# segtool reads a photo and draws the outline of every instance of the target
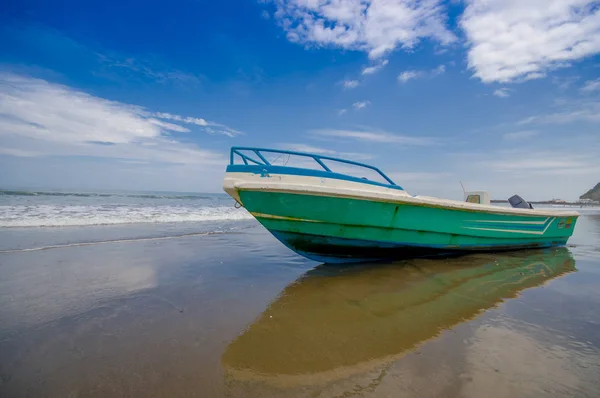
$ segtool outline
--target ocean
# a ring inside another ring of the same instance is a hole
[[[225,194],[172,193],[162,192],[89,192],[0,190],[0,227],[50,227],[153,223],[153,224],[191,222],[238,220],[249,219],[251,215],[233,208],[234,201]]]
[[[236,209],[233,200],[224,194],[145,192],[64,192],[37,190],[0,190],[0,397],[351,397],[600,397],[600,207],[577,208],[582,213],[567,247],[430,259],[409,259],[383,263],[346,266],[323,265],[298,256],[278,242],[243,209]]]

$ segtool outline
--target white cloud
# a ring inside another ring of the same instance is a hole
[[[388,174],[394,181],[399,182],[429,182],[441,180],[445,179],[453,175],[453,173],[443,172],[438,173],[428,172],[392,172]]]
[[[386,174],[397,184],[401,186],[412,195],[421,195],[451,198],[453,190],[457,193],[461,190],[460,186],[459,177],[451,172],[424,172],[386,171]]]
[[[561,124],[580,121],[593,123],[600,122],[600,102],[576,102],[572,104],[568,104],[567,109],[559,112],[528,117],[518,122],[517,125],[540,124],[552,124],[554,123]]]
[[[404,83],[408,82],[410,80],[415,79],[421,76],[422,74],[421,72],[413,70],[408,70],[410,71],[405,71],[400,74],[397,78],[399,82]]]
[[[579,79],[579,77],[578,76],[574,76],[562,77],[554,76],[552,79],[552,83],[556,85],[559,89],[564,90],[568,89],[573,83]]]
[[[351,89],[358,87],[359,83],[359,81],[357,80],[347,80],[343,82],[343,84],[344,88]]]
[[[351,152],[342,152],[335,150],[328,149],[299,143],[284,143],[279,145],[281,148],[293,151],[301,152],[305,152],[317,154],[326,156],[337,157],[355,160],[365,160],[370,159],[373,157],[367,154]]]
[[[17,156],[51,155],[62,156],[87,156],[182,164],[223,164],[224,160],[221,154],[199,148],[195,145],[181,143],[171,137],[171,132],[190,132],[187,128],[177,124],[159,120],[151,113],[141,107],[108,100],[90,95],[63,85],[54,84],[43,80],[11,74],[1,73],[0,78],[0,134],[3,148],[2,153]]]
[[[340,116],[346,113],[347,113],[347,109],[341,109],[338,111],[338,115]]]
[[[431,75],[434,76],[440,75],[444,73],[445,73],[446,69],[445,65],[439,65],[439,66],[431,71]]]
[[[600,8],[596,7],[597,0],[466,0],[468,5],[460,20],[460,25],[466,34],[469,46],[468,63],[474,74],[484,82],[508,82],[541,78],[552,69],[568,66],[570,62],[576,61],[600,52]]]
[[[510,90],[507,88],[502,88],[495,90],[493,93],[493,95],[501,98],[505,98],[510,96]]]
[[[598,78],[598,79],[586,81],[581,89],[582,92],[586,92],[589,93],[597,91],[600,91],[600,78]]]
[[[397,78],[399,82],[404,84],[410,80],[420,78],[433,78],[442,74],[445,73],[446,69],[445,65],[440,65],[434,69],[428,70],[408,70],[403,72],[399,74]]]
[[[359,110],[365,108],[369,105],[370,105],[370,101],[366,100],[364,101],[358,101],[352,104],[353,107],[357,110]]]
[[[150,118],[147,121],[153,124],[162,128],[163,129],[178,132],[190,132],[190,130],[189,129],[179,125],[162,121],[156,119]]]
[[[564,156],[564,151],[560,151],[547,149],[536,150],[532,149],[537,145],[507,150],[500,150],[483,155],[481,154],[462,154],[459,156],[468,161],[464,164],[476,165],[490,173],[496,172],[507,173],[514,175],[545,175],[549,176],[556,175],[568,175],[591,174],[597,173],[600,169],[600,163],[593,151],[579,151],[582,153]]]
[[[505,172],[522,173],[527,169],[527,173],[548,174],[546,175],[589,173],[591,167],[595,167],[587,156],[572,156],[565,158],[562,153],[552,152],[506,151],[504,152],[498,152],[500,156],[495,159],[481,161],[479,164],[497,172]],[[598,170],[597,165],[594,169]],[[516,156],[517,152],[520,156]]]
[[[0,155],[5,155],[17,157],[34,157],[39,156],[39,154],[35,152],[22,150],[18,149],[2,147],[0,147]]]
[[[328,129],[312,130],[312,134],[323,137],[338,138],[346,138],[359,141],[382,143],[393,143],[409,145],[429,145],[433,143],[429,138],[421,137],[415,137],[399,135],[386,132],[361,131],[349,130]]]
[[[324,155],[332,155],[336,153],[336,151],[317,147],[312,146],[304,144],[294,143],[285,143],[278,146],[288,150],[300,152],[307,152]]]
[[[204,131],[210,134],[219,134],[227,136],[232,137],[243,134],[242,132],[231,128],[225,125],[213,122],[208,121],[202,118],[190,117],[186,117],[174,114],[167,113],[161,112],[156,112],[151,115],[157,118],[165,120],[171,120],[180,122],[188,124],[192,124],[203,127],[203,131]]]
[[[539,131],[531,130],[526,130],[524,131],[520,131],[509,133],[504,134],[503,137],[505,140],[512,141],[524,140],[530,138],[537,136],[539,133]]]
[[[208,126],[208,122],[204,119],[201,118],[185,117],[179,115],[175,115],[167,113],[159,112],[152,114],[158,118],[168,120],[172,120],[186,123],[195,124],[201,126]]]
[[[200,84],[200,78],[192,74],[162,66],[153,65],[143,60],[130,57],[125,57],[115,54],[108,54],[94,53],[100,63],[106,67],[102,74],[108,73],[110,76],[110,69],[117,70],[133,75],[142,76],[155,82],[163,84],[168,83],[174,83],[187,86]],[[81,48],[86,48],[78,44],[77,44]],[[71,39],[64,38],[66,41]]]
[[[445,26],[446,18],[441,0],[414,1],[398,0],[275,0],[276,8],[275,18],[279,24],[287,33],[288,40],[303,44],[313,44],[317,46],[329,46],[352,50],[366,51],[371,59],[379,58],[399,47],[406,49],[414,48],[422,39],[432,39],[446,45],[457,39]]]
[[[364,68],[361,73],[362,75],[366,75],[373,74],[377,72],[381,69],[388,64],[388,60],[383,60],[383,61],[377,64],[367,67]]]
[[[600,171],[600,162],[597,156],[598,147],[593,145],[583,146],[571,139],[561,140],[558,136],[559,144],[546,140],[526,140],[518,144],[518,149],[452,154],[447,164],[467,185],[469,189],[488,189],[492,198],[496,199],[509,197],[516,193],[530,200],[545,200],[557,197],[573,201],[595,184]]]

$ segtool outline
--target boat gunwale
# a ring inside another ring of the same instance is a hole
[[[399,195],[397,190],[392,189],[388,192],[379,192],[336,187],[329,187],[307,183],[295,183],[279,181],[255,181],[240,179],[227,173],[224,180],[232,179],[234,190],[248,190],[266,192],[290,193],[294,194],[346,198],[367,201],[374,201],[395,204],[407,204],[416,206],[437,208],[476,213],[499,214],[506,215],[538,217],[579,217],[580,213],[576,211],[560,211],[536,209],[506,208],[498,206],[480,204],[430,197],[412,196],[402,190],[404,194]],[[308,178],[313,176],[303,176]]]

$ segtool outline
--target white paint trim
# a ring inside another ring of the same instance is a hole
[[[516,230],[496,229],[489,228],[469,227],[464,227],[462,228],[468,229],[485,231],[504,232],[513,233],[524,234],[543,235],[544,232],[530,231]]]
[[[468,222],[473,222],[492,223],[513,224],[524,224],[539,225],[543,225],[551,218],[549,217],[542,221],[515,221],[493,220],[471,220]]]
[[[517,233],[524,234],[528,234],[543,235],[549,227],[551,225],[552,225],[555,220],[555,218],[553,218],[546,226],[543,231],[537,231],[517,230],[513,230],[499,229],[491,228],[469,227],[464,227],[462,228],[477,230],[485,231],[504,232]]]
[[[238,190],[248,190],[291,193],[300,194],[350,198],[354,199],[430,206],[444,208],[498,214],[506,214],[525,217],[530,216],[559,217],[578,217],[579,213],[575,211],[560,211],[533,209],[507,208],[498,206],[478,204],[423,196],[412,196],[405,191],[396,189],[343,180],[317,177],[276,174],[272,174],[268,177],[262,177],[256,173],[226,173],[224,180],[224,190],[241,203]]]

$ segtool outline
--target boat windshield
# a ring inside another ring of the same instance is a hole
[[[230,154],[230,165],[244,165],[249,166],[256,165],[269,167],[274,166],[324,171],[328,173],[350,176],[389,186],[398,187],[389,177],[376,167],[358,162],[318,154],[283,150],[248,147],[232,147]]]

